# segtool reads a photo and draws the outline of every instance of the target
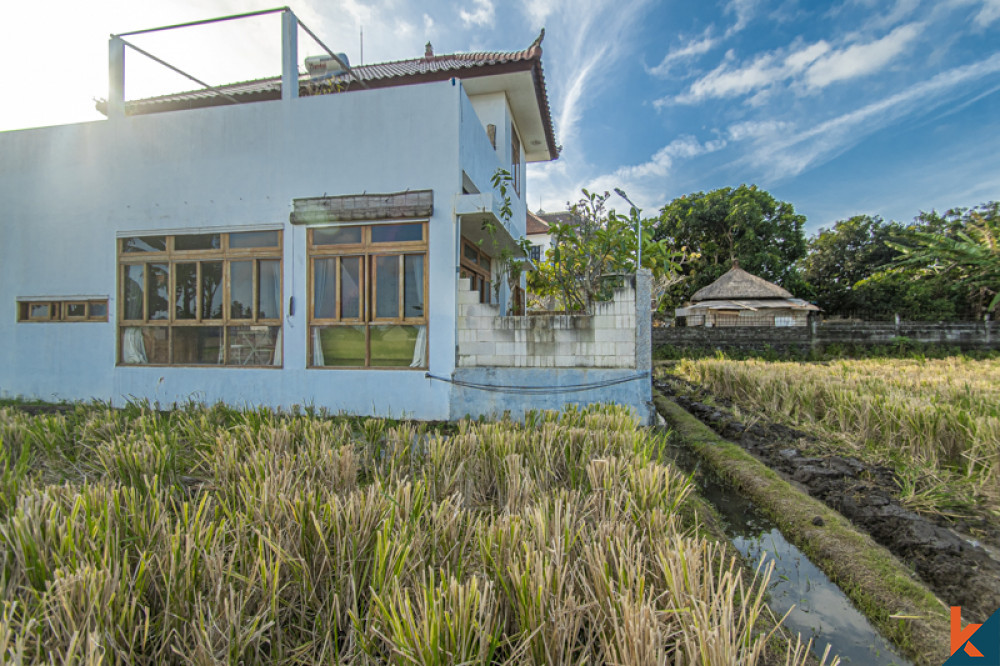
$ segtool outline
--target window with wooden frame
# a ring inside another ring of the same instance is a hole
[[[493,299],[492,284],[491,260],[474,242],[462,237],[462,251],[460,263],[460,277],[471,279],[471,289],[478,292],[480,297],[480,303],[491,303]]]
[[[118,239],[119,287],[119,363],[123,365],[209,365],[275,367],[282,365],[282,232],[278,230],[139,236]]]
[[[108,299],[68,299],[66,300],[20,300],[18,302],[18,322],[108,322]]]
[[[347,368],[427,368],[427,222],[409,222],[405,223],[319,227],[308,230],[309,346],[309,367]]]
[[[510,126],[511,142],[511,174],[513,187],[516,193],[520,196],[521,192],[522,167],[521,162],[521,143],[515,127],[512,122]]]

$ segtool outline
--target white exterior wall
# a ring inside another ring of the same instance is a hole
[[[455,345],[457,229],[452,201],[461,190],[463,166],[470,166],[478,181],[499,166],[482,130],[479,144],[465,128],[472,105],[454,81],[368,91],[144,115],[109,121],[0,133],[0,302],[9,315],[0,319],[0,394],[53,399],[110,399],[145,398],[165,404],[187,400],[284,406],[308,404],[362,414],[448,418],[449,387],[424,378],[425,370],[357,370],[307,369],[306,229],[288,223],[293,198],[432,189],[435,209],[429,225],[429,371],[448,377],[455,367]],[[116,237],[122,233],[161,233],[252,228],[283,228],[284,369],[217,367],[116,367],[117,303]],[[77,294],[109,298],[108,323],[16,323],[15,300],[27,297],[68,297]],[[295,299],[294,315],[288,315],[289,296]]]
[[[459,279],[458,362],[460,367],[589,368],[637,368],[636,326],[641,315],[637,314],[635,292],[630,286],[616,291],[612,300],[593,304],[593,314],[566,315],[501,316],[500,306],[479,303],[477,293],[470,290],[470,280]]]

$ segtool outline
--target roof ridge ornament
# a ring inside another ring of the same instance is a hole
[[[546,28],[542,27],[540,33],[536,39],[532,43],[527,50],[530,51],[537,48],[541,52],[541,45],[545,35],[545,29]]]

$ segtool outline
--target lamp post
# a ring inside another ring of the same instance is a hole
[[[636,273],[641,267],[641,256],[642,234],[640,218],[641,211],[628,197],[622,189],[618,188],[614,188],[614,192],[628,203],[630,204],[631,208],[630,214],[635,224],[637,240],[637,248]]]

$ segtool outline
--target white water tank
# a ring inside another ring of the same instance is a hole
[[[334,58],[327,54],[322,55],[307,57],[305,61],[306,68],[312,80],[320,80],[346,73],[347,70]],[[345,65],[349,66],[349,62],[346,54],[338,52],[337,56]]]

